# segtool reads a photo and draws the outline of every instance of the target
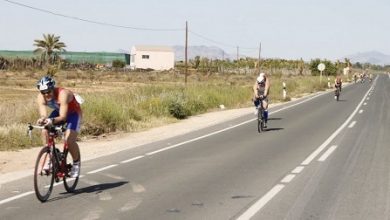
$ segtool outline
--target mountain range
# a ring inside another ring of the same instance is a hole
[[[226,53],[223,49],[213,46],[188,46],[188,59],[193,59],[197,56],[204,57],[211,59],[227,59],[234,60],[236,59],[236,55]],[[367,63],[378,65],[390,65],[390,56],[380,52],[376,51],[370,51],[366,52],[361,52],[345,56],[339,60],[344,60],[344,58],[348,58],[353,63],[359,62],[360,64]],[[185,59],[185,50],[184,46],[173,46],[175,54],[175,60],[179,61]]]
[[[377,51],[370,51],[366,52],[362,52],[346,56],[345,57],[350,59],[351,62],[354,63],[358,62],[362,64],[364,63],[368,63],[378,65],[390,65],[390,55],[387,55]]]
[[[219,60],[225,59],[229,59],[231,60],[236,59],[236,56],[229,54],[228,55],[225,51],[218,47],[212,46],[190,46],[186,49],[188,49],[188,59],[193,59],[197,56],[204,57],[206,57],[210,59],[221,59]],[[175,54],[175,60],[179,61],[180,60],[184,60],[185,58],[185,47],[183,46],[173,46],[173,47]]]

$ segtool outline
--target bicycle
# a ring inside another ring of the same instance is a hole
[[[258,116],[257,122],[258,120],[257,128],[258,126],[258,131],[259,133],[263,132],[265,127],[264,110],[265,110],[263,106],[263,102],[261,101],[263,101],[260,97],[259,99],[259,107],[257,116]]]
[[[341,90],[340,86],[336,86],[335,95],[336,102],[337,101],[339,101],[340,94],[340,90]]]
[[[57,148],[55,146],[55,139],[60,136],[63,136],[65,129],[64,125],[45,126],[41,126],[28,124],[28,132],[31,139],[31,133],[34,128],[42,129],[46,129],[48,132],[48,141],[47,145],[42,148],[39,153],[36,160],[34,172],[34,187],[35,193],[38,199],[42,202],[47,201],[52,191],[54,184],[54,180],[57,184],[62,179],[66,192],[70,193],[74,192],[79,179],[79,177],[71,178],[70,175],[72,164],[67,162],[72,160],[70,154],[68,150],[68,146],[66,140],[64,143],[62,152]]]

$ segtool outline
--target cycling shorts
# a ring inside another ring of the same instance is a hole
[[[258,98],[254,100],[254,104],[256,107],[259,106],[260,102],[260,98]],[[269,102],[268,97],[268,96],[262,99],[262,100],[268,103]]]
[[[79,113],[75,112],[69,112],[66,118],[66,124],[67,122],[66,128],[78,132],[80,131],[81,116]],[[57,110],[53,110],[55,111],[52,111],[49,117],[50,118],[57,117],[59,116],[59,112]]]

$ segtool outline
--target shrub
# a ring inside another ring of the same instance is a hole
[[[191,115],[191,112],[187,109],[185,107],[184,103],[177,100],[175,100],[169,104],[169,111],[171,115],[178,119],[184,119]]]
[[[124,68],[126,64],[125,63],[124,61],[120,60],[114,60],[112,63],[112,67],[115,68]]]

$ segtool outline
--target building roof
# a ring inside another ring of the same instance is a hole
[[[144,45],[135,45],[134,48],[138,51],[155,51],[170,52],[174,52],[173,48],[168,46],[160,46]]]

